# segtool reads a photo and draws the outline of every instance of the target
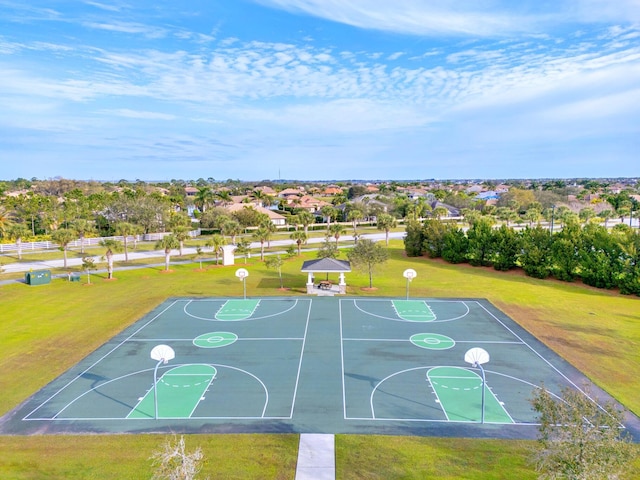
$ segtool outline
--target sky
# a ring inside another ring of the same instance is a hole
[[[0,0],[0,179],[60,177],[87,180],[236,179],[250,181],[286,179],[309,180],[380,180],[640,177],[640,0],[239,0]]]

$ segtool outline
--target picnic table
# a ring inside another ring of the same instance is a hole
[[[329,281],[320,281],[317,288],[327,290],[331,289],[332,283]]]

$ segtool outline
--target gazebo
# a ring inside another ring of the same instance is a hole
[[[307,294],[317,293],[316,289],[333,291],[340,294],[346,294],[346,289],[345,272],[351,272],[350,262],[331,258],[321,258],[319,259],[305,261],[302,266],[301,271],[308,274],[307,289]],[[336,287],[327,282],[322,280],[317,287],[314,283],[315,273],[339,273],[339,282],[337,286],[337,292],[333,289]]]

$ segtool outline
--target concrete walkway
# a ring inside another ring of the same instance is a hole
[[[335,480],[335,439],[333,434],[300,434],[299,452],[295,480]]]

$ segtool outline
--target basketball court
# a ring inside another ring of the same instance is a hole
[[[264,298],[171,298],[38,392],[2,420],[1,434],[69,433],[127,433],[150,432],[196,433],[280,432],[285,433],[335,433],[512,438],[536,438],[536,419],[529,402],[534,390],[542,384],[554,395],[567,385],[579,389],[587,382],[584,376],[535,339],[487,301],[476,299],[421,299],[308,297]],[[487,353],[480,362],[464,361],[471,350]],[[627,427],[638,438],[637,417]],[[172,352],[165,357],[151,354],[154,349]],[[609,398],[601,391],[592,389],[601,400]]]

